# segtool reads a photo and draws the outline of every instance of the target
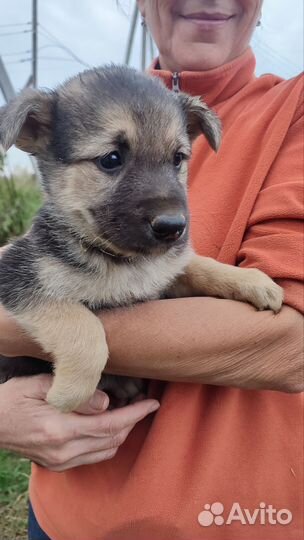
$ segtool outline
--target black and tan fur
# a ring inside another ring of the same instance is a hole
[[[282,290],[260,271],[235,268],[193,254],[188,240],[187,175],[187,160],[190,155],[192,140],[201,133],[215,151],[221,142],[218,118],[198,99],[182,94],[175,95],[165,88],[161,82],[127,68],[111,66],[84,72],[52,92],[27,90],[0,111],[0,142],[6,151],[12,144],[36,156],[46,200],[28,234],[9,247],[0,260],[0,301],[18,322],[55,360],[54,382],[47,396],[48,401],[62,411],[72,410],[93,395],[107,361],[108,349],[102,323],[92,312],[107,307],[122,306],[166,296],[210,295],[250,302],[259,309],[279,310],[282,302]],[[105,157],[111,155],[111,162],[119,157],[121,164],[114,170],[104,169]],[[9,369],[3,360],[2,371]]]

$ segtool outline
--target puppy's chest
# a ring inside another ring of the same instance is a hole
[[[101,265],[98,271],[86,272],[80,269],[74,268],[55,259],[50,259],[49,257],[41,258],[38,263],[38,272],[41,290],[48,298],[61,301],[81,302],[93,309],[131,304],[135,302],[159,298],[162,293],[172,282],[177,275],[181,273],[187,263],[188,257],[184,254],[177,257],[161,257],[157,260],[151,262],[145,261],[136,265],[109,265],[105,264]]]

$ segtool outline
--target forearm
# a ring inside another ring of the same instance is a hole
[[[303,390],[303,316],[291,308],[284,306],[280,314],[276,315],[269,311],[259,313],[249,305],[238,302],[208,298],[189,298],[183,299],[150,302],[125,309],[119,309],[100,313],[100,317],[104,324],[110,351],[110,358],[106,369],[111,373],[173,381],[182,381],[231,386],[243,388],[270,389],[294,392]],[[26,355],[50,360],[41,348],[26,335],[25,335],[0,305],[0,353],[9,356]]]
[[[42,350],[40,346],[31,339],[22,329],[8,313],[0,303],[0,355],[9,356],[31,356],[37,358],[50,359],[46,353]]]
[[[111,356],[106,369],[112,373],[173,381],[180,381],[259,389],[270,389],[294,392],[303,390],[303,318],[301,314],[285,305],[280,314],[276,315],[269,311],[258,312],[250,306],[239,302],[209,298],[188,298],[183,299],[151,302],[123,310],[116,310],[100,315],[105,326]]]

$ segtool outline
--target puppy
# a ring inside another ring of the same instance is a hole
[[[54,359],[54,380],[47,397],[48,402],[62,411],[71,411],[90,398],[97,387],[108,358],[108,348],[102,323],[93,312],[108,307],[122,306],[163,297],[203,295],[231,298],[251,303],[257,308],[279,311],[282,303],[282,289],[261,271],[230,266],[193,254],[189,242],[189,218],[187,202],[187,165],[193,140],[202,133],[215,151],[220,145],[220,124],[215,114],[200,100],[182,93],[175,94],[166,89],[160,81],[125,67],[110,66],[87,71],[71,79],[52,92],[26,90],[0,111],[0,142],[6,151],[13,145],[35,156],[39,165],[45,201],[28,234],[18,240],[5,251],[0,261],[0,301],[14,318]]]

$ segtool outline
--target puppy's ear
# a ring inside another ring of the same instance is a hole
[[[21,93],[9,103],[0,109],[0,144],[6,152],[14,143],[20,149],[32,154],[39,154],[46,146],[50,138],[51,130],[51,110],[53,98],[52,94],[32,89],[27,89]]]
[[[176,94],[181,104],[187,120],[187,127],[189,136],[192,142],[198,135],[203,133],[212,149],[216,151],[219,149],[221,138],[221,124],[219,119],[215,113],[198,97],[194,97],[181,93],[180,94]]]

